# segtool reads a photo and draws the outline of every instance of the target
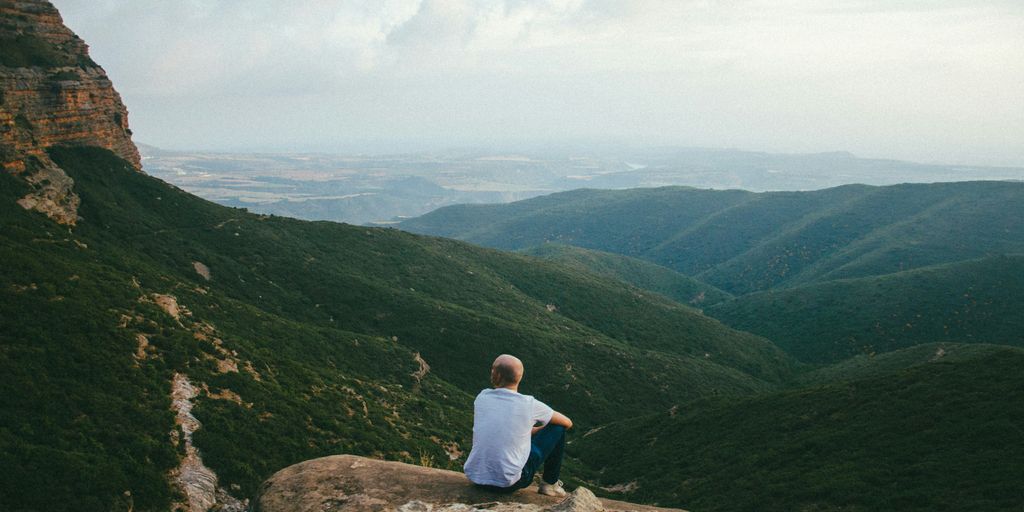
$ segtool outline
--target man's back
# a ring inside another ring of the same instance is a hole
[[[473,483],[505,487],[515,484],[520,479],[522,470],[530,454],[531,442],[531,430],[535,423],[547,424],[554,412],[550,407],[531,396],[507,389],[484,389],[479,393],[474,403],[473,447],[464,467],[466,474]]]

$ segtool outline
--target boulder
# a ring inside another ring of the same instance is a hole
[[[472,485],[462,473],[349,455],[337,455],[307,461],[287,467],[276,473],[263,483],[254,504],[255,512],[320,512],[335,511],[472,512],[485,509],[489,512],[567,512],[632,511],[641,512],[674,511],[678,509],[668,509],[596,498],[588,489],[579,488],[564,499],[540,495],[534,486],[511,493],[495,493]]]

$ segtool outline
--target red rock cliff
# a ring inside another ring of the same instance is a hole
[[[87,45],[65,26],[56,8],[46,0],[0,0],[0,164],[5,172],[16,175],[32,186],[33,191],[18,201],[23,207],[40,211],[61,224],[74,225],[77,219],[78,198],[73,191],[73,182],[46,154],[46,148],[58,144],[91,145],[109,149],[141,170],[139,152],[131,140],[127,110],[103,70],[89,57]]]

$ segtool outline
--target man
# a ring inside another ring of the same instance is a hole
[[[514,356],[502,354],[493,362],[491,370],[491,382],[494,388],[481,391],[475,399],[472,449],[463,468],[467,476],[475,484],[501,492],[510,492],[529,486],[536,472],[543,465],[542,480],[537,492],[551,496],[566,496],[559,477],[564,451],[566,429],[572,428],[572,420],[529,395],[520,394],[517,389],[524,375],[523,363]]]

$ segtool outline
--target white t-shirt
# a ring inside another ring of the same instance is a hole
[[[529,457],[531,446],[531,429],[537,421],[546,426],[554,412],[549,406],[529,395],[525,395],[503,388],[482,390],[475,399],[472,449],[464,466],[465,474],[473,483],[506,487],[516,483],[520,479],[522,470]]]

